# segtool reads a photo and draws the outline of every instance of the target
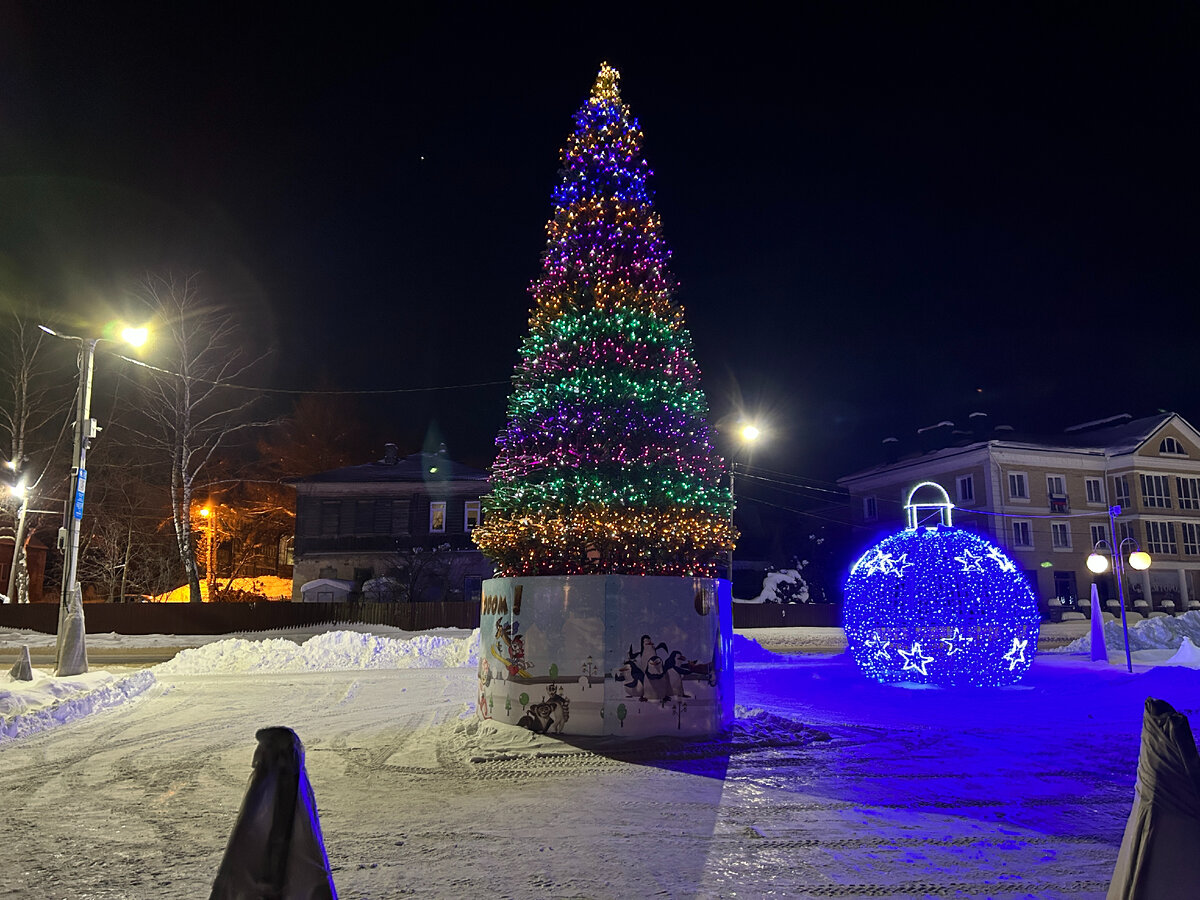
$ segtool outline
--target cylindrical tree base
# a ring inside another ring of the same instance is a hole
[[[541,733],[638,738],[665,735],[707,736],[720,733],[732,725],[734,702],[730,582],[711,578],[615,575],[500,577],[483,582],[479,676],[478,715]]]

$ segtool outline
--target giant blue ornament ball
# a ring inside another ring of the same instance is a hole
[[[1028,670],[1036,650],[1040,618],[1036,597],[1016,564],[998,547],[978,535],[950,526],[948,499],[943,523],[933,527],[909,527],[872,546],[854,564],[845,583],[844,628],[851,654],[864,675],[883,682],[909,682],[945,686],[1002,686],[1017,683]]]

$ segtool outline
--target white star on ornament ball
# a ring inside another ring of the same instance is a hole
[[[940,641],[947,645],[947,656],[954,656],[955,654],[965,652],[966,647],[969,643],[973,642],[974,638],[969,636],[963,635],[958,627],[955,627],[953,635],[947,638],[942,638]]]
[[[1025,655],[1025,650],[1028,644],[1028,640],[1014,637],[1012,645],[1008,653],[1004,655],[1003,659],[1009,662],[1009,668],[1011,672],[1017,664],[1026,662]]]
[[[981,574],[985,572],[982,562],[985,557],[969,549],[965,549],[961,555],[953,558],[962,564],[963,568],[963,573],[969,573],[973,571],[977,571]]]
[[[887,648],[890,646],[890,641],[886,641],[877,633],[873,633],[871,637],[865,642],[865,647],[872,652],[872,656],[877,659],[890,660],[890,655]]]
[[[908,652],[898,648],[900,655],[904,657],[905,661],[902,671],[906,671],[910,670],[919,672],[923,676],[927,676],[926,667],[928,663],[933,661],[933,657],[925,656],[919,642],[913,644],[912,649]]]

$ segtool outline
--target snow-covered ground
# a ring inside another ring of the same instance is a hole
[[[0,772],[6,840],[0,848],[0,898],[207,897],[246,786],[258,727],[286,724],[302,738],[335,880],[342,898],[487,896],[525,898],[940,896],[1103,897],[1130,807],[1144,699],[1166,699],[1200,726],[1200,613],[1171,620],[1149,620],[1130,629],[1135,674],[1126,673],[1120,623],[1109,623],[1105,636],[1112,664],[1090,662],[1085,622],[1046,627],[1042,643],[1067,645],[1039,655],[1023,683],[1007,689],[949,690],[875,684],[858,676],[838,629],[773,629],[739,633],[735,645],[738,722],[721,741],[627,744],[560,740],[474,717],[476,639],[469,632],[445,630],[414,635],[383,628],[216,638],[89,636],[90,647],[190,647],[161,665],[56,679],[39,670],[33,683],[0,677]],[[53,636],[0,633],[0,663],[15,659],[21,645],[52,646]],[[780,656],[770,648],[807,651]]]

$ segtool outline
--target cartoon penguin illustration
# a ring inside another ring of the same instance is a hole
[[[664,668],[670,688],[670,696],[678,698],[687,698],[691,696],[684,691],[683,682],[683,677],[691,672],[691,666],[681,651],[676,650],[671,653],[664,664]]]
[[[643,695],[642,700],[666,701],[671,696],[671,685],[665,669],[662,657],[655,652],[646,662]],[[666,650],[666,644],[660,644],[659,649]]]
[[[654,643],[648,634],[643,634],[640,641],[640,650],[635,652],[631,644],[629,649],[627,662],[630,677],[626,685],[627,696],[632,697],[636,696],[644,698],[646,670],[650,660],[656,656]]]

